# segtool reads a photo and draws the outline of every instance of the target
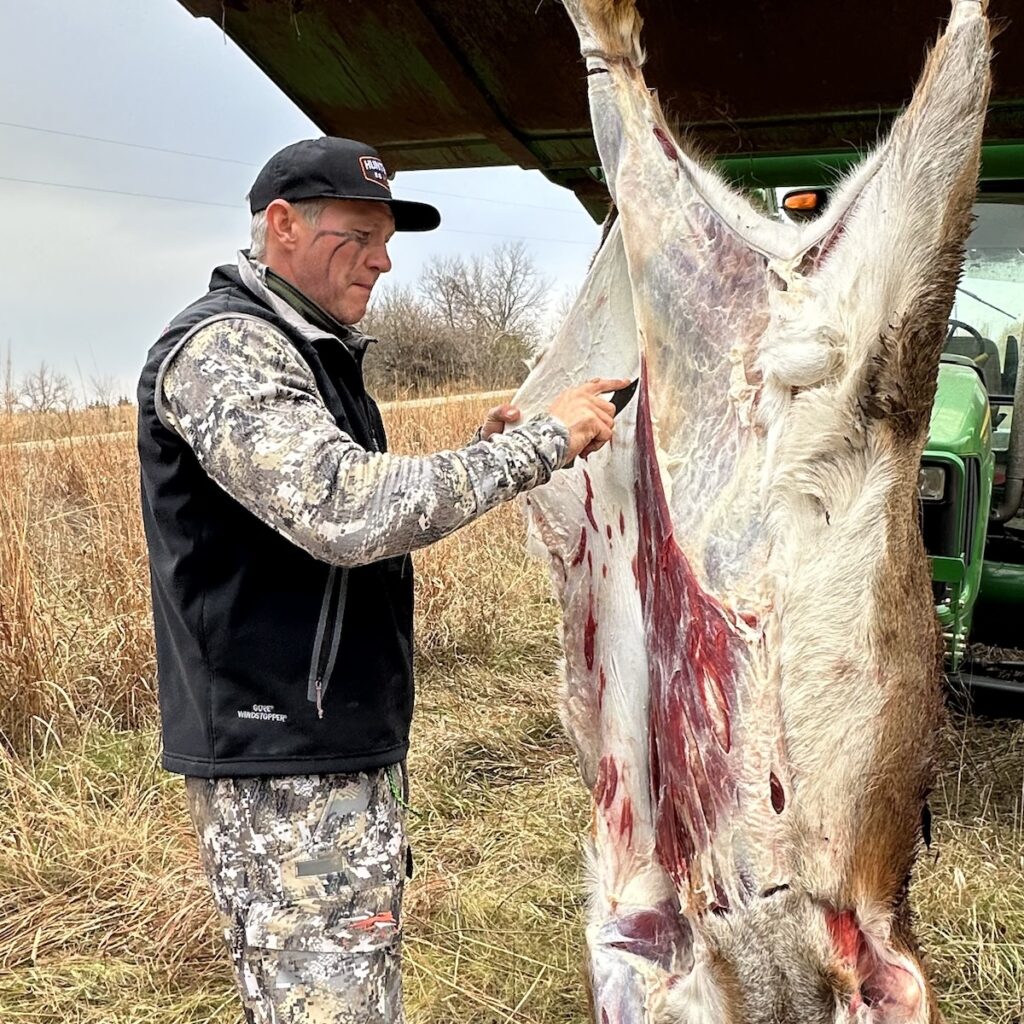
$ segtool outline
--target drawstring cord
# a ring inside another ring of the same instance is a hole
[[[385,770],[389,785],[390,790],[396,802],[400,806],[409,813],[418,816],[422,814],[410,805],[404,797],[395,781],[393,773],[393,766],[388,766]]]

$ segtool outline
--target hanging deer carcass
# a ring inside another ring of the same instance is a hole
[[[631,0],[566,0],[586,60],[594,132],[618,215],[568,320],[516,398],[529,412],[581,377],[640,375],[639,395],[620,416],[612,444],[530,496],[525,505],[533,536],[548,559],[564,614],[565,718],[593,804],[588,939],[595,1020],[600,1024],[820,1024],[844,1021],[909,1024],[940,1019],[909,925],[907,888],[932,770],[932,742],[941,715],[939,642],[918,519],[916,483],[943,336],[968,230],[989,84],[989,30],[982,3],[958,0],[909,106],[882,145],[838,186],[824,216],[800,227],[763,216],[676,141],[641,73],[640,19]]]

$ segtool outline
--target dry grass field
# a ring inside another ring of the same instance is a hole
[[[235,1003],[184,809],[180,780],[159,771],[145,557],[137,510],[135,457],[131,437],[69,443],[57,427],[33,432],[24,423],[0,425],[0,441],[56,435],[54,444],[0,448],[0,869],[0,1019],[11,1024],[239,1024]],[[518,513],[506,508],[418,557],[418,710],[414,733],[411,831],[417,867],[407,900],[407,999],[413,1024],[585,1024],[578,840],[588,811],[556,713],[557,616],[542,569],[525,558]],[[934,843],[920,860],[913,886],[920,931],[949,1021],[964,1024],[1024,1023],[1024,724],[956,717],[946,731],[941,773],[933,799]],[[472,403],[392,411],[389,417],[395,448],[410,451],[460,444],[477,424]],[[63,433],[94,433],[96,425],[67,421]]]

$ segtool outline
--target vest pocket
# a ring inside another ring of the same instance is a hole
[[[308,680],[307,699],[316,705],[318,717],[323,718],[322,701],[335,665],[340,644],[347,593],[348,569],[330,565],[315,636]]]

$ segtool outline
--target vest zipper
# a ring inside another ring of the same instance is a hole
[[[336,660],[340,643],[347,593],[348,568],[330,566],[315,635],[306,698],[316,706],[318,718],[323,718],[322,700],[327,688]]]

